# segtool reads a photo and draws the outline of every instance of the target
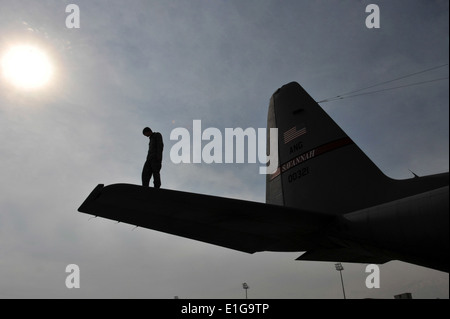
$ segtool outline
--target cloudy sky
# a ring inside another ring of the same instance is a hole
[[[38,48],[47,55],[53,69],[51,80],[39,88],[29,89],[15,85],[5,76],[0,76],[0,298],[199,298],[244,298],[242,282],[249,283],[249,298],[342,298],[341,281],[333,263],[294,261],[301,253],[259,253],[251,255],[195,241],[77,213],[78,207],[97,184],[130,183],[138,185],[149,142],[142,134],[142,127],[149,126],[163,134],[165,145],[162,180],[164,188],[265,202],[265,176],[257,174],[260,164],[173,164],[168,153],[176,142],[169,139],[171,131],[179,126],[192,130],[193,119],[201,119],[203,128],[266,128],[267,107],[272,93],[287,82],[298,81],[316,101],[447,64],[449,53],[449,1],[317,1],[295,0],[78,1],[32,1],[0,0],[0,57],[5,56],[12,47],[25,44]],[[399,179],[413,177],[409,170],[421,176],[449,171],[449,98],[448,79],[321,104],[326,111],[388,176]],[[449,274],[395,261],[381,266],[381,288],[366,289],[366,265],[344,264],[343,276],[347,298],[391,298],[398,293],[411,292],[415,298],[449,298]],[[377,90],[448,77],[448,65],[372,89]],[[373,2],[380,7],[380,29],[367,29],[365,7]],[[80,28],[66,28],[66,6],[75,2],[80,8]],[[67,289],[65,283],[69,263],[80,267],[80,289]]]

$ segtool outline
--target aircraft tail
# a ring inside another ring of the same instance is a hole
[[[411,182],[401,185],[396,181],[384,175],[381,171],[298,83],[292,82],[278,89],[271,98],[268,115],[268,128],[278,128],[278,169],[273,175],[267,175],[266,188],[266,202],[313,211],[336,214],[341,214],[372,206],[421,191],[426,191],[424,184]]]

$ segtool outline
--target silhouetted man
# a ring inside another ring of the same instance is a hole
[[[142,185],[145,187],[149,187],[150,180],[153,175],[153,183],[155,188],[160,188],[161,185],[160,172],[162,165],[162,157],[164,144],[163,143],[162,135],[158,132],[154,132],[148,127],[143,129],[143,134],[149,138],[149,148],[145,164],[144,165],[142,173]]]

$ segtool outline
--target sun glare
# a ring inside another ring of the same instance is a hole
[[[20,88],[29,89],[39,88],[47,84],[51,77],[53,72],[52,66],[46,54],[37,48],[32,46],[23,45],[12,47],[3,57],[1,63],[2,73],[6,80],[7,80],[15,86]]]

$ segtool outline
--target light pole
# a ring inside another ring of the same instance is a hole
[[[342,286],[344,298],[345,300],[346,298],[344,287],[342,274],[342,270],[344,270],[344,269],[341,263],[336,263],[335,265],[336,271],[337,269],[340,273],[340,275]]]
[[[245,294],[246,298],[244,299],[247,299],[247,291],[249,288],[249,287],[247,283],[243,283],[242,285],[244,290],[245,290]]]

